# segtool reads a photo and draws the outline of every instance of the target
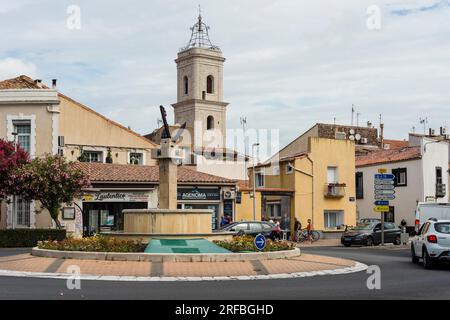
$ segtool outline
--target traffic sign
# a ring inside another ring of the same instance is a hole
[[[254,242],[254,246],[260,251],[264,250],[264,249],[266,245],[266,239],[264,235],[263,234],[259,234],[255,237]]]
[[[391,174],[375,174],[375,179],[386,180],[392,179],[391,180],[395,179],[395,175]]]
[[[381,169],[378,169],[378,173],[383,174],[387,172],[387,169],[383,168],[379,168]]]
[[[391,189],[392,190],[375,190],[375,195],[393,195],[395,194],[395,190]]]
[[[388,185],[392,185],[394,184],[394,180],[392,179],[375,179],[375,184]]]
[[[375,206],[374,209],[375,212],[389,212],[389,206]]]
[[[375,190],[394,190],[395,188],[395,186],[391,184],[376,184],[375,186]]]
[[[373,203],[377,206],[389,206],[389,201],[379,200],[377,201],[376,201]]]
[[[393,195],[376,195],[374,196],[375,200],[379,200],[386,201],[393,200],[395,199],[395,195],[391,194]]]

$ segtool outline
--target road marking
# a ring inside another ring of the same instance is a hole
[[[93,275],[81,275],[80,280],[117,281],[218,281],[241,280],[257,280],[280,279],[308,277],[328,275],[336,275],[354,273],[367,270],[368,266],[359,262],[355,262],[355,266],[337,269],[305,272],[301,272],[286,274],[280,274],[241,276],[225,276],[203,277],[151,277],[129,276],[115,276]],[[22,271],[0,270],[0,276],[37,278],[56,279],[67,279],[72,276],[71,274],[63,273],[28,272]]]

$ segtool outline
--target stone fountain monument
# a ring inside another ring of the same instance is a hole
[[[167,116],[163,106],[160,106],[164,127],[160,147],[152,151],[152,157],[158,159],[159,167],[159,180],[158,209],[131,209],[123,210],[124,218],[124,228],[123,232],[111,232],[105,233],[109,236],[124,237],[135,240],[140,238],[143,242],[147,242],[153,238],[177,238],[181,239],[194,238],[204,238],[210,240],[218,240],[231,239],[232,234],[224,232],[212,232],[212,210],[208,209],[177,209],[177,160],[182,159],[182,153],[177,143],[185,127],[185,123],[180,129],[176,135],[172,138],[167,121]]]

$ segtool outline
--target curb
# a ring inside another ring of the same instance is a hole
[[[188,281],[218,281],[241,280],[263,280],[286,279],[310,277],[316,276],[333,275],[347,274],[359,272],[367,270],[368,266],[359,262],[355,262],[355,266],[338,269],[294,273],[286,274],[257,275],[247,276],[224,276],[202,277],[148,277],[126,276],[81,275],[78,278],[75,274],[61,273],[27,272],[4,270],[0,270],[0,276],[36,278],[57,279],[68,279],[72,280],[76,279],[83,280],[112,281],[125,281],[150,282],[154,281],[159,282]]]
[[[300,256],[302,251],[298,248],[290,250],[267,252],[243,253],[224,253],[213,254],[209,253],[199,254],[148,253],[121,253],[99,252],[64,251],[41,249],[36,247],[32,249],[31,254],[35,256],[48,258],[65,259],[96,260],[119,261],[135,261],[158,262],[221,262],[263,260],[285,259]]]

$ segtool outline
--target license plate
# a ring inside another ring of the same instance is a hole
[[[346,241],[350,241],[353,239],[349,237],[345,237],[344,240]]]

